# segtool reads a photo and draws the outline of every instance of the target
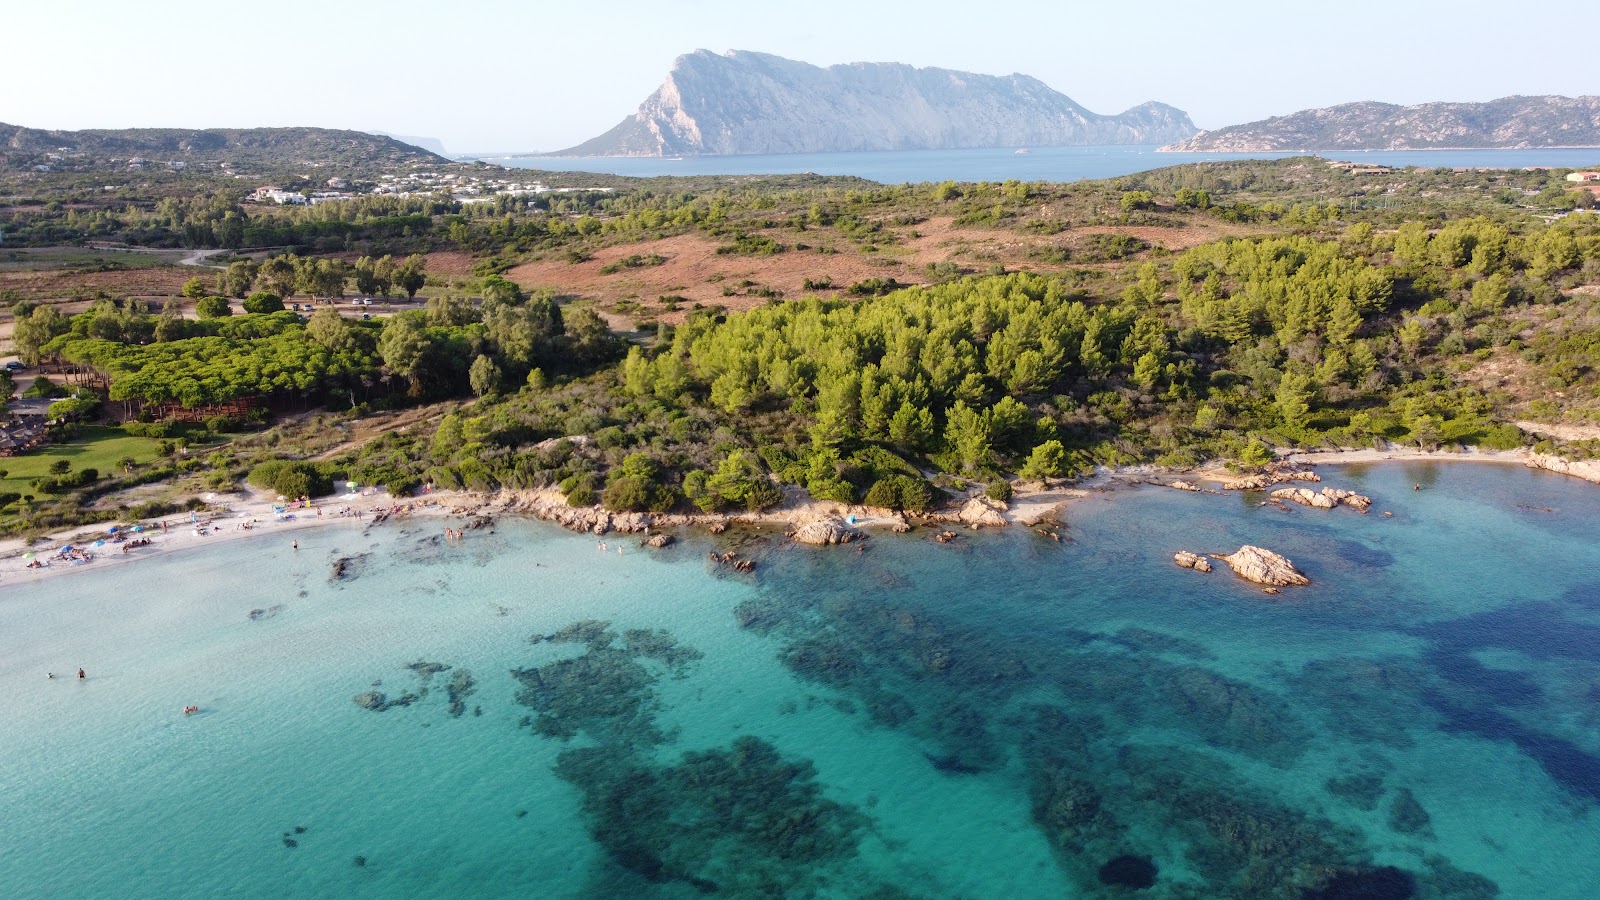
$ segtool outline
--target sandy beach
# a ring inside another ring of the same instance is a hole
[[[962,505],[980,492],[960,496],[938,512],[920,515],[812,499],[797,489],[788,489],[785,504],[760,513],[608,514],[599,508],[572,509],[554,488],[540,490],[504,490],[489,494],[438,492],[398,502],[385,493],[337,495],[318,499],[311,509],[293,509],[280,516],[274,507],[283,505],[274,497],[252,488],[241,494],[207,495],[213,510],[198,514],[198,525],[185,512],[165,517],[166,531],[159,520],[141,523],[125,522],[61,532],[30,545],[17,537],[0,542],[0,585],[35,582],[69,573],[132,563],[153,556],[243,540],[275,538],[288,545],[296,532],[316,527],[368,527],[379,522],[410,517],[465,518],[480,515],[515,515],[535,517],[574,530],[586,530],[601,522],[602,530],[644,535],[654,530],[731,525],[795,527],[834,516],[865,532],[905,530],[907,526],[968,528],[957,516]],[[1072,501],[1134,487],[1169,484],[1175,480],[1219,484],[1238,478],[1238,474],[1210,464],[1194,470],[1166,470],[1145,466],[1103,471],[1079,482],[1042,488],[1018,488],[1002,515],[1007,524],[1028,528],[1062,519]],[[1311,467],[1399,462],[1467,462],[1521,465],[1600,483],[1600,463],[1535,454],[1529,450],[1485,451],[1470,449],[1450,451],[1394,447],[1386,449],[1356,448],[1294,452],[1280,458],[1279,463]],[[108,529],[116,524],[125,530],[138,523],[152,543],[125,553],[109,540]],[[94,552],[93,561],[74,563],[54,557],[64,543]],[[42,568],[26,568],[25,552],[49,564]]]
[[[194,514],[198,521],[192,521],[189,513],[176,513],[162,518],[140,522],[109,522],[97,527],[80,527],[50,535],[45,540],[27,544],[21,537],[0,541],[0,585],[34,582],[71,573],[134,563],[149,556],[193,550],[248,539],[278,538],[290,549],[295,533],[316,527],[369,527],[379,515],[418,516],[449,516],[468,495],[440,493],[397,503],[385,493],[328,496],[317,500],[312,508],[293,508],[280,517],[273,507],[284,505],[272,496],[253,490],[246,493],[215,496],[213,510]],[[130,535],[133,525],[143,525],[138,537],[149,538],[152,543],[123,552],[122,545],[112,543],[108,532],[113,525]],[[76,563],[57,558],[57,550],[65,544],[93,552],[94,560]],[[30,552],[47,566],[29,569],[23,555]],[[93,547],[95,541],[105,541],[104,546]]]

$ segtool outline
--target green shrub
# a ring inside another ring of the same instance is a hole
[[[332,493],[333,488],[331,478],[313,463],[285,460],[272,460],[261,464],[252,469],[247,480],[253,485],[285,497],[322,496]]]
[[[274,294],[267,292],[257,292],[244,299],[242,305],[246,313],[255,314],[268,314],[284,310],[284,304],[281,298]]]
[[[915,512],[923,512],[932,508],[934,497],[934,489],[927,481],[919,477],[904,475],[893,475],[878,480],[869,488],[863,501],[867,506]]]
[[[197,316],[201,319],[213,319],[227,317],[232,315],[232,308],[227,298],[216,296],[207,296],[197,301],[195,308]]]
[[[1013,493],[1013,489],[1011,483],[1003,478],[988,485],[984,493],[991,499],[1002,502],[1008,502],[1012,499]]]

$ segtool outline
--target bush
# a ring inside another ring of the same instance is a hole
[[[986,488],[985,493],[989,498],[1000,502],[1008,502],[1012,499],[1013,493],[1013,488],[1009,481],[1002,479],[992,483]]]
[[[249,474],[248,479],[250,484],[286,497],[321,496],[332,493],[333,487],[329,476],[313,463],[284,460],[272,460],[256,466]]]
[[[208,296],[197,301],[195,308],[197,316],[202,319],[213,319],[227,317],[232,315],[232,308],[227,298],[216,296]]]
[[[782,490],[777,486],[766,480],[758,480],[751,483],[745,498],[746,509],[752,512],[758,512],[780,504],[784,498]]]
[[[879,480],[870,487],[863,502],[869,506],[913,512],[925,512],[933,506],[934,492],[932,485],[922,478],[904,475],[892,475]]]
[[[67,473],[43,477],[35,481],[35,487],[41,494],[61,494],[87,486],[99,478],[98,470],[91,468],[86,468],[75,473]]]
[[[239,430],[243,424],[237,419],[227,415],[218,415],[207,420],[205,424],[208,430],[217,434],[229,433]]]
[[[63,397],[68,393],[65,389],[41,374],[28,389],[20,395],[25,398],[41,398],[45,399]]]
[[[282,299],[274,294],[266,292],[256,292],[243,300],[242,305],[246,313],[255,314],[267,314],[281,311],[285,308]]]

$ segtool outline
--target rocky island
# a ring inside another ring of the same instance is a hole
[[[663,84],[634,112],[605,134],[552,155],[563,156],[672,156],[1169,143],[1187,138],[1197,131],[1185,112],[1160,103],[1145,103],[1114,116],[1093,113],[1037,79],[1019,74],[996,76],[888,63],[855,63],[824,68],[767,54],[739,51],[722,54],[699,50],[678,58]]]

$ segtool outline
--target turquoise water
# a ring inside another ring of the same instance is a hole
[[[833,176],[854,176],[885,183],[1022,180],[1064,182],[1115,177],[1186,163],[1251,159],[1279,159],[1304,153],[1160,153],[1155,146],[1034,147],[1028,154],[1017,154],[1014,148],[685,157],[680,159],[610,157],[498,157],[485,159],[504,166],[543,170],[605,173],[635,177],[812,173]],[[1600,163],[1600,149],[1554,149],[1507,150],[1319,151],[1326,158],[1394,166],[1520,168],[1528,166],[1585,167]]]
[[[443,522],[302,532],[297,554],[271,539],[227,544],[0,590],[0,811],[0,897],[768,897],[1594,897],[1600,868],[1600,488],[1504,465],[1390,464],[1323,469],[1327,483],[1374,495],[1373,514],[1261,507],[1251,498],[1152,489],[1092,497],[1070,507],[1062,545],[1020,529],[938,545],[921,533],[820,552],[746,534],[740,550],[761,562],[754,577],[712,572],[698,539],[652,553],[509,520],[454,547],[433,540]],[[1172,566],[1173,550],[1228,551],[1250,541],[1292,557],[1316,583],[1272,598],[1220,571],[1206,576]],[[329,579],[338,557],[356,557],[346,580]],[[381,711],[352,701],[364,692],[382,693]],[[45,680],[84,665],[90,678]]]

